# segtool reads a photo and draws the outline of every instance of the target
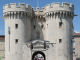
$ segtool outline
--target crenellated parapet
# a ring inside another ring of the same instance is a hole
[[[60,6],[60,3],[52,3],[51,5],[49,4],[45,6],[45,16],[47,17],[51,16],[50,17],[54,15],[56,16],[60,16],[61,18],[61,16],[65,17],[69,16],[74,17],[74,5],[72,4],[66,3],[62,3],[62,6]]]
[[[26,7],[24,3],[19,3],[19,6],[16,5],[16,3],[11,3],[9,7],[9,4],[7,4],[4,6],[3,7],[3,16],[9,16],[14,15],[12,16],[17,15],[18,15],[18,14],[22,16],[23,15],[27,15],[31,16],[32,14],[32,7],[31,6],[27,4]]]
[[[53,16],[60,16],[60,17],[63,16],[63,17],[71,16],[71,17],[74,17],[74,5],[73,4],[69,4],[69,3],[62,3],[62,6],[60,6],[60,3],[52,3],[51,5],[49,4],[44,7],[43,6],[41,11],[39,7],[36,7],[36,10],[34,10],[34,8],[27,4],[26,7],[24,3],[19,3],[19,6],[16,5],[16,3],[11,3],[9,7],[9,4],[6,4],[5,6],[3,6],[3,17],[8,17],[8,16],[11,17],[11,14],[14,17],[15,15],[20,15],[19,17],[21,16],[27,15],[27,16],[39,16],[40,17],[41,16],[41,17],[47,17],[48,18],[48,17],[53,17]],[[17,17],[18,17],[18,16]],[[16,18],[16,17],[15,18]]]
[[[44,16],[45,12],[45,8],[43,6],[41,11],[40,8],[40,7],[36,7],[36,10],[34,10],[34,14],[38,16]]]
[[[74,5],[72,4],[66,3],[62,3],[62,6],[60,6],[60,3],[52,3],[51,5],[49,4],[45,6],[45,12],[54,11],[61,11],[59,10],[64,11],[70,11],[74,12]]]

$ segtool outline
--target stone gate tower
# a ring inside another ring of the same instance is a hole
[[[19,3],[19,6],[16,6],[16,3],[11,3],[10,6],[10,8],[8,4],[7,3],[4,7],[3,5],[3,15],[5,22],[5,58],[6,58],[5,60],[34,60],[35,58],[39,59],[43,57],[44,60],[72,60],[72,43],[71,45],[72,37],[72,30],[73,26],[72,24],[74,23],[72,23],[74,15],[74,5],[72,4],[69,5],[69,3],[62,3],[62,6],[60,6],[60,3],[52,3],[51,5],[49,4],[42,8],[42,9],[41,11],[39,7],[38,6],[36,10],[29,5],[28,4],[26,8],[24,3]],[[39,55],[38,57],[38,54],[41,54],[41,56]]]
[[[60,60],[73,60],[71,59],[72,55],[72,51],[71,48],[72,48],[71,44],[72,36],[72,23],[74,15],[74,5],[71,4],[70,6],[69,3],[62,3],[62,5],[61,7],[59,3],[52,3],[50,7],[50,5],[49,3],[46,7],[45,5],[45,11],[46,25],[47,25],[46,30],[47,40],[50,40],[48,41],[55,43],[53,42],[57,43],[56,46],[56,54],[54,54],[58,57],[55,59]],[[51,60],[53,60],[52,58]]]

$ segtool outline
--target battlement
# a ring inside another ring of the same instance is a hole
[[[3,12],[14,11],[12,12],[17,11],[25,11],[32,12],[32,7],[29,5],[27,4],[25,7],[25,3],[19,3],[19,6],[16,5],[16,3],[10,3],[10,7],[9,4],[4,5],[3,8]]]
[[[16,5],[16,3],[10,3],[10,7],[9,8],[9,4],[7,4],[3,6],[3,10],[10,8],[31,8],[31,9],[33,8],[29,5],[27,4],[25,7],[25,3],[19,3],[19,6]]]
[[[60,6],[60,3],[52,3],[45,6],[45,8],[46,11],[50,11],[54,10],[52,11],[57,10],[65,10],[70,11],[74,11],[74,5],[72,4],[66,3],[62,3],[62,6]]]
[[[45,8],[43,6],[41,10],[40,11],[40,7],[36,7],[36,10],[34,10],[35,15],[44,15],[45,13]]]
[[[50,8],[53,7],[51,8],[60,7],[60,3],[52,3],[45,6],[46,10],[48,8]],[[69,7],[74,8],[74,5],[72,4],[66,3],[62,3],[62,7]]]
[[[44,11],[45,9],[46,8],[42,7],[42,10],[40,10],[40,7],[36,7],[36,10],[34,10],[34,7],[33,9],[34,11]]]
[[[21,11],[28,13],[26,12],[31,13],[32,13],[36,15],[45,15],[45,13],[50,12],[50,13],[53,12],[55,13],[56,11],[61,12],[65,11],[65,12],[69,11],[70,13],[74,13],[74,5],[72,4],[66,3],[62,3],[62,6],[60,6],[60,3],[53,3],[49,4],[44,7],[43,6],[41,11],[40,8],[41,7],[36,7],[36,10],[33,9],[35,8],[33,8],[29,5],[27,4],[25,7],[25,3],[19,3],[18,7],[16,4],[17,3],[10,3],[10,7],[9,4],[4,5],[3,8],[3,13],[10,12],[10,11],[13,12],[20,12],[18,11],[22,12]]]

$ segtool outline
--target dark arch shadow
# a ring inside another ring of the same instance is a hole
[[[46,60],[46,57],[44,53],[40,51],[35,51],[37,52],[34,52],[32,56],[32,60],[34,60],[35,55],[40,54],[44,57],[44,60]]]

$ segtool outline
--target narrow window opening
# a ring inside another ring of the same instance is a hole
[[[73,53],[75,53],[75,48],[73,48]]]
[[[16,38],[15,43],[18,43],[18,39],[17,40]]]
[[[62,39],[59,39],[59,43],[62,43]]]
[[[18,24],[15,24],[15,28],[18,29]]]
[[[35,24],[34,27],[33,25],[34,29],[36,28]]]
[[[62,27],[62,22],[59,22],[59,27]]]
[[[48,28],[48,23],[47,25],[47,30]]]
[[[74,47],[75,45],[75,41],[71,41],[74,43],[72,43]]]
[[[43,26],[42,24],[41,28],[45,27]]]

